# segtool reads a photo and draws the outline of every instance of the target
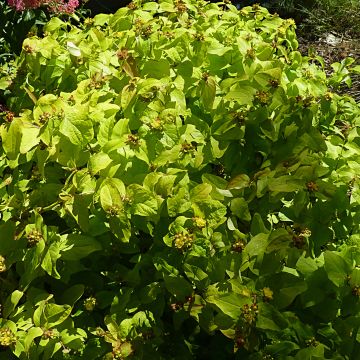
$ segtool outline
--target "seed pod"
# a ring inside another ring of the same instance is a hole
[[[238,336],[235,340],[235,344],[237,348],[240,348],[244,346],[246,342],[244,337],[242,336]]]
[[[311,337],[311,338],[305,341],[306,346],[311,347],[315,347],[320,343],[314,338],[316,337]]]
[[[239,240],[233,244],[232,245],[232,251],[240,253],[244,250],[246,245],[243,241]]]
[[[185,3],[181,0],[177,0],[176,2],[175,0],[175,6],[178,13],[183,13],[187,11],[187,7]]]
[[[352,289],[352,294],[357,297],[360,297],[360,286],[354,286]]]
[[[52,339],[56,338],[59,334],[57,330],[53,329],[44,329],[43,332],[42,338],[45,339]]]
[[[137,135],[133,134],[129,134],[126,143],[130,145],[131,146],[136,147],[140,145],[140,139]]]
[[[307,183],[306,186],[309,192],[314,192],[319,190],[318,186],[315,182],[311,181]]]

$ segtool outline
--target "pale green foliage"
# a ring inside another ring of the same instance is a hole
[[[1,210],[0,253],[6,260],[6,269],[1,273],[3,313],[1,328],[10,329],[18,341],[5,350],[22,359],[266,359],[353,359],[359,352],[359,252],[355,245],[359,234],[359,107],[352,98],[337,95],[334,90],[341,82],[349,82],[351,72],[359,71],[350,59],[333,65],[334,73],[327,78],[320,57],[307,58],[298,53],[294,22],[273,16],[259,6],[243,8],[240,12],[232,5],[189,0],[180,1],[162,0],[122,9],[113,15],[98,15],[79,29],[54,17],[47,25],[45,38],[26,38],[17,66],[17,75],[5,75],[2,80],[13,115],[4,114],[0,129]]]

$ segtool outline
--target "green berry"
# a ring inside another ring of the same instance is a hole
[[[7,269],[6,262],[5,264],[5,259],[4,257],[0,255],[0,273],[3,272],[5,272]]]
[[[26,237],[27,237],[27,242],[29,247],[33,247],[37,245],[42,239],[43,241],[43,236],[41,232],[37,230],[33,229]]]
[[[193,217],[192,219],[194,223],[194,224],[197,228],[201,228],[200,229],[205,227],[206,225],[206,220],[200,217]]]
[[[91,312],[92,311],[93,311],[95,307],[97,302],[95,297],[92,296],[84,300],[84,306],[86,310]]]
[[[194,239],[194,235],[186,232],[187,233],[179,233],[175,234],[174,239],[174,244],[175,248],[180,249],[178,250],[183,250],[192,246]]]
[[[6,327],[0,329],[0,346],[7,347],[11,346],[12,344],[16,342],[16,338],[15,334],[8,328]]]

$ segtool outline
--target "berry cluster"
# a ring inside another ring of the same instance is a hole
[[[273,88],[277,88],[279,85],[279,81],[274,79],[270,79],[269,81],[269,85]]]
[[[127,49],[125,48],[123,48],[116,53],[116,54],[119,60],[125,60],[129,57],[129,53]]]
[[[311,347],[315,347],[320,343],[314,338],[316,337],[311,337],[311,338],[305,341],[306,346]]]
[[[360,297],[360,286],[354,286],[352,289],[352,294],[357,297]]]
[[[48,121],[51,117],[51,114],[47,112],[45,112],[39,116],[39,120],[40,124],[44,124],[48,122]]]
[[[245,304],[242,308],[241,312],[242,314],[242,319],[249,325],[251,325],[255,323],[257,319],[258,311],[258,307],[256,303],[255,302],[250,305],[249,304]]]
[[[151,25],[147,25],[139,18],[135,20],[135,31],[136,35],[139,35],[145,38],[148,38],[153,32],[152,26]]]
[[[189,248],[192,246],[194,239],[194,235],[187,232],[185,233],[181,232],[183,233],[179,233],[175,234],[174,239],[174,246],[178,249],[182,250],[188,248]]]
[[[39,231],[35,229],[34,229],[26,236],[27,240],[28,247],[33,247],[37,245],[40,241],[44,239],[42,233]]]
[[[15,116],[15,113],[14,113],[10,111],[6,111],[5,117],[5,121],[9,123],[11,123],[13,120]]]
[[[89,83],[90,88],[95,89],[100,89],[104,85],[106,81],[106,77],[101,73],[96,73],[91,77],[90,81],[90,85]]]
[[[273,292],[270,288],[266,287],[262,289],[263,296],[263,300],[266,302],[267,302],[273,299]]]
[[[176,2],[175,0],[175,6],[178,13],[183,13],[187,11],[187,7],[185,3],[181,0],[177,0]]]
[[[256,58],[256,54],[255,49],[251,47],[251,48],[248,49],[246,53],[246,57],[253,60]]]
[[[129,134],[127,139],[126,143],[131,146],[136,147],[140,145],[140,139],[137,135],[133,134]]]
[[[232,244],[232,251],[240,253],[245,249],[246,243],[241,240],[240,240],[236,241],[236,242]]]
[[[161,117],[156,117],[150,124],[151,129],[160,131],[164,129],[163,128],[162,122],[160,118]]]
[[[242,110],[234,112],[231,114],[234,121],[236,121],[240,126],[244,125],[246,118],[247,120],[247,115],[246,111]]]
[[[59,334],[57,330],[51,329],[44,329],[43,332],[42,338],[45,339],[53,339],[57,337],[58,337]]]
[[[184,308],[184,305],[190,305],[195,301],[195,297],[191,295],[188,296],[184,298],[186,299],[183,301],[179,301],[170,304],[170,308],[174,311],[178,311]]]
[[[311,181],[307,183],[306,186],[309,192],[315,192],[319,190],[318,186],[315,182]]]
[[[185,141],[181,146],[181,152],[185,153],[189,153],[195,151],[197,148],[197,143],[193,141],[194,142],[189,143]]]
[[[5,264],[5,259],[4,257],[0,255],[0,273],[5,272],[7,269],[6,262]]]
[[[6,327],[0,329],[0,346],[4,347],[8,347],[12,345],[12,344],[16,342],[16,338],[15,334],[8,328]]]
[[[206,220],[200,217],[193,217],[192,219],[194,224],[197,228],[201,229],[205,227],[206,227]]]
[[[137,7],[136,3],[132,2],[131,2],[126,6],[131,10],[136,10],[137,8]]]
[[[193,35],[195,40],[200,41],[204,41],[205,39],[205,38],[204,34],[200,33],[197,33]]]
[[[113,217],[117,216],[120,212],[120,210],[119,206],[115,205],[110,206],[106,211],[108,215],[109,214],[112,218]]]
[[[270,99],[270,94],[268,92],[264,91],[259,91],[255,94],[255,98],[261,103],[259,104],[265,105],[269,103]]]
[[[91,312],[92,311],[93,311],[97,303],[97,301],[95,297],[91,296],[84,300],[84,303],[83,303],[86,310]]]

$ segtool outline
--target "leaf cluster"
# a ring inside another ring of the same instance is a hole
[[[28,37],[11,73],[3,71],[0,84],[8,100],[0,125],[0,225],[1,319],[0,342],[4,354],[22,359],[335,359],[355,359],[359,351],[360,242],[359,105],[350,97],[337,95],[335,89],[343,82],[350,82],[350,72],[360,72],[351,59],[333,65],[333,74],[326,76],[321,57],[304,57],[298,52],[294,22],[271,15],[262,6],[245,7],[240,11],[227,2],[216,4],[192,0],[161,0],[157,2],[135,2],[111,15],[99,15],[77,27],[54,17],[46,24],[44,37]]]

